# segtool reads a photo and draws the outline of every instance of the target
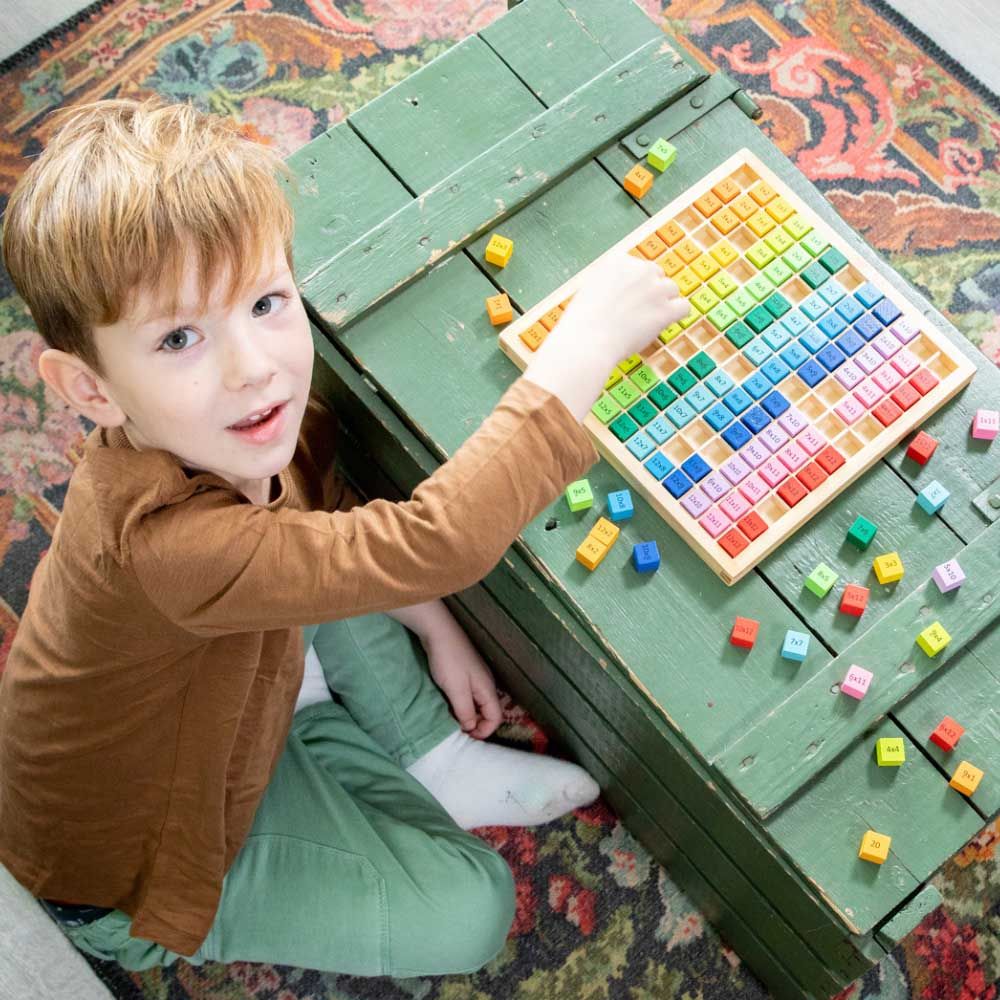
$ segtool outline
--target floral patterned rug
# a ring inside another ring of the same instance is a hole
[[[698,59],[733,75],[765,111],[765,130],[857,229],[934,302],[991,363],[1000,363],[1000,102],[878,0],[641,0],[649,15],[683,40]],[[288,154],[503,11],[504,0],[124,0],[94,6],[0,65],[0,204],[47,136],[46,111],[66,103],[155,92],[237,118],[248,134]],[[762,997],[766,991],[606,807],[600,804],[542,829],[488,829],[480,833],[503,853],[517,876],[519,909],[505,952],[477,975],[400,981],[370,980],[244,963],[126,973],[112,963],[92,963],[116,998],[316,1000],[369,997],[473,1000],[585,997],[635,999]],[[0,271],[0,670],[16,631],[34,567],[48,545],[86,426],[39,382],[34,364],[41,345],[25,309]],[[946,902],[860,982],[845,990],[844,997],[995,1000],[1000,972],[1000,824],[994,821],[934,878]],[[503,735],[542,750],[546,738],[516,705],[509,705]]]

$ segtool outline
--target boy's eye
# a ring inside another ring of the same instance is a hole
[[[286,297],[278,293],[270,293],[256,301],[252,309],[252,314],[256,317],[260,317],[268,314],[272,311],[273,305],[272,300]]]
[[[183,350],[189,346],[192,331],[184,328],[181,328],[173,331],[165,337],[161,344],[169,352],[178,352]]]

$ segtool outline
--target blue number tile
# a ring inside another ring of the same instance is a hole
[[[814,359],[811,359],[798,369],[797,374],[808,386],[813,387],[821,381],[828,375],[827,370]]]
[[[870,309],[885,296],[873,283],[867,282],[855,289],[854,296],[866,309]]]
[[[753,399],[758,400],[772,390],[772,382],[759,372],[755,372],[743,382],[743,387],[746,391]]]
[[[849,330],[835,341],[835,342],[840,349],[849,356],[853,355],[865,345],[865,341],[853,330]]]
[[[864,313],[864,309],[855,296],[847,296],[836,305],[836,310],[848,323],[852,323],[860,317]]]
[[[692,481],[679,470],[674,470],[662,483],[675,499],[679,499],[693,487]]]
[[[674,434],[674,428],[661,414],[643,428],[657,444],[662,444]]]
[[[892,300],[884,298],[873,307],[872,312],[886,327],[894,322],[902,314],[900,309]]]
[[[744,356],[753,364],[757,366],[761,365],[772,353],[771,349],[760,339],[756,339],[747,345],[743,352]]]
[[[854,324],[853,329],[863,338],[867,341],[872,339],[882,331],[882,327],[878,320],[871,314],[866,314]]]
[[[816,358],[828,371],[832,372],[846,360],[845,356],[836,345],[831,343],[817,353]]]
[[[743,387],[738,386],[723,399],[725,405],[737,416],[752,404],[752,399]]]
[[[704,414],[704,419],[714,431],[718,432],[732,422],[734,418],[730,411],[721,403],[717,403]]]
[[[716,402],[715,397],[702,385],[697,385],[685,395],[684,399],[697,413],[701,413]]]
[[[739,450],[751,440],[752,436],[741,423],[734,423],[721,434],[722,439],[734,450]]]
[[[781,392],[775,390],[761,400],[761,406],[772,419],[776,419],[788,410],[790,406],[789,402]]]
[[[846,329],[848,325],[847,321],[836,312],[830,312],[817,322],[817,327],[831,340]]]
[[[815,327],[810,327],[799,339],[799,343],[811,353],[814,353],[826,345],[828,341],[825,336],[818,331]]]
[[[760,371],[770,380],[772,384],[776,385],[791,373],[790,367],[783,361],[779,358],[774,357],[770,359],[761,367]]]
[[[831,307],[838,302],[847,294],[846,289],[835,279],[831,279],[818,289],[819,294]]]
[[[797,310],[793,310],[784,317],[781,322],[790,333],[797,336],[805,331],[809,325],[809,321]]]
[[[665,411],[666,416],[679,428],[684,426],[690,422],[696,415],[695,411],[682,399],[669,406]]]
[[[641,461],[647,457],[656,447],[653,441],[643,431],[632,436],[626,444],[627,449],[632,453],[634,457]]]
[[[657,451],[649,460],[644,463],[645,468],[657,479],[661,480],[671,472],[674,468],[673,464],[661,453]]]
[[[809,358],[810,354],[797,340],[780,352],[781,359],[791,368],[797,368]]]
[[[681,464],[681,468],[688,477],[695,482],[698,482],[710,473],[713,469],[698,454],[694,454]]]
[[[733,380],[729,375],[718,369],[705,379],[705,384],[717,397],[721,397],[731,390],[735,384]]]
[[[776,324],[761,334],[761,338],[772,350],[777,351],[789,343],[791,339],[791,334],[780,324]]]
[[[810,320],[815,321],[826,312],[828,311],[829,307],[819,294],[814,292],[801,302],[799,308]]]
[[[741,421],[751,433],[757,434],[772,421],[760,406],[755,406],[741,417]]]

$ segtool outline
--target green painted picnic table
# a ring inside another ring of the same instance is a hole
[[[574,561],[574,551],[598,512],[571,513],[561,499],[527,527],[492,574],[450,602],[505,685],[599,779],[607,800],[777,996],[830,996],[879,960],[938,900],[929,877],[1000,809],[1000,638],[995,597],[1000,578],[1000,445],[970,439],[973,413],[1000,400],[1000,372],[983,363],[971,383],[923,428],[942,442],[927,468],[894,449],[736,586],[727,587],[640,498],[611,556],[592,574]],[[754,124],[754,103],[723,73],[707,74],[629,0],[525,0],[292,155],[289,191],[296,213],[296,270],[314,322],[317,385],[343,421],[345,473],[369,496],[405,497],[475,430],[519,372],[500,350],[483,301],[501,289],[522,313],[744,146],[978,364],[983,360],[937,312],[869,249]],[[836,595],[820,600],[802,586],[819,561],[873,591],[861,620],[838,613]],[[640,202],[625,193],[620,180],[660,135],[678,148],[677,160]],[[877,679],[863,701],[848,700],[836,687],[853,662],[873,667]],[[907,572],[900,583],[880,587],[870,569],[874,551],[901,553]],[[893,837],[889,858],[881,867],[857,858],[861,835],[869,828]],[[640,577],[627,559],[635,541],[656,538],[664,565]],[[968,577],[961,589],[942,595],[930,579],[934,566],[957,557]],[[951,632],[951,644],[933,660],[915,645],[916,634],[937,619]],[[812,635],[812,651],[801,666],[780,658],[781,639],[789,627]],[[484,245],[497,229],[515,241],[515,256],[504,270],[484,263]],[[971,799],[948,787],[949,776],[962,758],[986,772]],[[736,615],[760,620],[762,637],[748,654],[727,641]],[[935,478],[952,493],[936,518],[915,509],[914,495]],[[945,714],[966,727],[958,749],[945,754],[927,738]],[[877,767],[873,745],[883,735],[903,738],[907,762],[900,768]],[[878,522],[878,544],[865,553],[844,542],[858,514]],[[587,474],[598,498],[625,484],[604,460]]]

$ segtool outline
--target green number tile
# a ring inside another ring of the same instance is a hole
[[[726,302],[721,302],[707,313],[707,317],[714,327],[721,332],[727,329],[731,324],[737,320],[738,316],[729,306]]]
[[[782,254],[794,245],[794,241],[790,235],[782,228],[778,228],[764,238],[764,241],[775,254]]]
[[[753,339],[754,333],[742,322],[738,322],[726,331],[725,337],[739,350]]]
[[[783,262],[794,271],[799,271],[810,264],[812,259],[808,253],[800,246],[796,244],[787,252],[782,257]]]
[[[661,382],[652,388],[649,392],[647,398],[662,410],[675,401],[678,397],[676,393],[665,384]]]
[[[815,289],[819,287],[829,279],[830,274],[822,264],[817,261],[815,261],[800,272],[800,276],[810,288]]]
[[[636,401],[641,394],[637,388],[629,382],[623,381],[610,390],[610,394],[617,403],[624,408],[626,408]]]
[[[769,246],[762,240],[749,247],[746,253],[746,257],[759,269],[763,268],[774,259],[775,255]]]
[[[797,214],[789,218],[784,224],[785,229],[795,240],[800,240],[808,233],[812,231],[812,226]]]
[[[764,268],[763,273],[773,282],[775,286],[780,286],[791,277],[794,273],[782,260],[776,259]]]
[[[720,299],[724,299],[738,289],[738,284],[726,271],[721,271],[708,281],[708,286]]]
[[[661,137],[656,140],[647,152],[647,162],[656,169],[661,172],[665,170],[676,160],[677,150],[670,142]]]
[[[682,329],[687,329],[695,323],[699,319],[701,315],[693,306],[688,316],[681,320],[680,323]]]
[[[761,273],[756,275],[747,282],[744,287],[758,302],[769,296],[774,290],[774,285],[764,273]]]
[[[569,484],[564,492],[570,510],[575,512],[590,508],[593,504],[593,494],[592,489],[587,479],[582,479]]]
[[[829,246],[828,242],[824,239],[815,231],[811,231],[801,239],[800,244],[814,257],[818,256]]]
[[[660,341],[665,344],[669,343],[683,332],[683,329],[680,323],[674,323],[661,332],[658,336]]]
[[[630,375],[631,381],[643,392],[648,392],[660,379],[649,365],[644,364]]]
[[[697,379],[684,367],[678,369],[669,376],[667,380],[670,386],[680,395],[688,391],[697,383]]]
[[[609,390],[619,382],[621,381],[623,377],[621,372],[616,366],[609,375],[604,387],[605,390]]]
[[[836,273],[849,263],[847,257],[834,247],[831,247],[818,258],[821,264],[832,274]]]
[[[825,597],[829,592],[838,578],[838,574],[824,563],[820,563],[805,581],[806,588],[819,597]]]
[[[703,314],[707,312],[720,302],[719,297],[708,287],[703,285],[689,297],[689,301]]]
[[[638,367],[642,364],[642,357],[638,354],[633,354],[619,363],[618,367],[624,374],[628,374]]]
[[[756,333],[760,333],[770,325],[775,319],[768,310],[762,306],[757,306],[751,312],[747,314],[744,320],[749,327]]]
[[[626,413],[623,413],[610,424],[610,429],[620,441],[624,442],[634,434],[639,428],[635,421]]]
[[[757,300],[744,288],[740,288],[727,299],[727,305],[739,316],[743,316],[755,306]]]
[[[692,372],[700,379],[704,379],[716,368],[716,364],[709,355],[702,351],[693,356],[687,363],[688,369]]]
[[[647,399],[643,398],[630,408],[628,412],[631,417],[641,426],[645,426],[659,414],[659,410]]]
[[[615,400],[610,397],[606,392],[594,404],[591,411],[604,424],[606,424],[621,412],[621,408]]]
[[[791,307],[790,302],[782,295],[777,292],[767,299],[763,304],[769,313],[776,318],[779,318],[789,311]]]

